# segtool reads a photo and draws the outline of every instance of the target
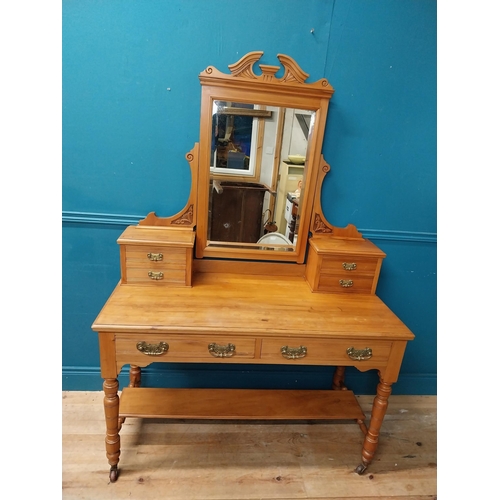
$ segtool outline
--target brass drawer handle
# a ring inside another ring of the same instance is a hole
[[[348,288],[353,286],[353,280],[348,280],[340,279],[339,282],[340,286],[344,288]]]
[[[162,261],[163,259],[163,254],[161,253],[148,253],[147,256],[149,260],[154,261]]]
[[[357,264],[355,263],[351,263],[343,262],[343,264],[342,265],[344,270],[349,271],[356,270],[357,266]]]
[[[223,345],[219,345],[215,343],[211,343],[208,345],[208,349],[211,355],[215,357],[230,357],[234,355],[236,351],[235,350],[235,345],[230,343],[224,346]]]
[[[149,344],[144,341],[136,343],[136,348],[141,352],[146,355],[151,356],[158,356],[163,354],[168,351],[169,347],[168,343],[164,342],[160,342],[157,344]]]
[[[281,353],[284,358],[287,359],[297,359],[304,358],[307,354],[307,347],[303,346],[301,346],[297,348],[291,348],[287,346],[283,346],[281,349]]]
[[[148,275],[152,280],[162,280],[164,275],[163,276],[163,272],[158,272],[150,271],[149,270]]]
[[[353,360],[357,361],[361,361],[370,359],[372,356],[372,349],[367,347],[368,348],[358,350],[353,347],[349,347],[346,351],[347,355]]]

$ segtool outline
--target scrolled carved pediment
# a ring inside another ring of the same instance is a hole
[[[333,89],[326,78],[310,83],[306,83],[309,74],[302,70],[296,61],[289,56],[282,54],[278,54],[277,57],[284,69],[284,74],[279,79],[276,75],[282,66],[259,64],[261,72],[260,76],[255,73],[253,67],[260,59],[264,53],[263,51],[254,51],[248,53],[235,63],[228,65],[231,75],[223,74],[211,65],[205,71],[200,74],[200,79],[207,78],[228,78],[271,84],[276,84],[282,86],[293,85],[291,86],[304,85],[304,88],[317,89],[325,90],[333,93]]]

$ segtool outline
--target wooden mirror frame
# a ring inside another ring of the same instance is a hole
[[[322,160],[321,152],[329,101],[335,89],[324,78],[313,83],[305,83],[308,76],[291,57],[281,54],[277,56],[284,68],[284,75],[279,78],[275,76],[281,67],[262,64],[258,65],[262,73],[256,76],[252,67],[263,55],[263,51],[254,51],[245,55],[237,62],[228,66],[231,73],[226,75],[210,65],[199,76],[202,89],[201,106],[197,199],[196,232],[196,258],[212,257],[217,258],[291,262],[304,263],[319,170]],[[249,103],[315,111],[314,127],[310,138],[307,165],[307,178],[301,196],[300,222],[297,234],[297,244],[293,251],[277,252],[248,248],[244,243],[224,246],[213,246],[208,244],[208,229],[212,114],[213,100]]]

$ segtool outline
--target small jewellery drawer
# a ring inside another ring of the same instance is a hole
[[[192,228],[174,228],[167,226],[148,227],[144,226],[129,226],[117,240],[120,247],[121,275],[122,284],[133,284],[157,286],[192,286],[192,263],[195,234]]]
[[[261,359],[271,363],[283,364],[288,363],[319,365],[339,365],[343,366],[365,364],[376,366],[383,366],[388,360],[392,344],[392,341],[334,340],[328,340],[300,338],[295,339],[283,338],[271,338],[262,340]]]
[[[184,248],[162,247],[155,247],[143,245],[127,245],[124,247],[125,255],[125,275],[127,283],[145,284],[168,285],[177,284],[182,285],[186,284],[187,279],[188,267],[188,251]]]
[[[128,267],[126,273],[127,279],[127,283],[133,283],[137,284],[142,283],[163,285],[164,284],[184,284],[186,273],[185,269],[174,269],[163,266],[151,266],[147,267],[141,268]]]
[[[317,287],[318,291],[344,293],[371,293],[375,274],[377,269],[378,259],[362,258],[354,256],[323,256]]]
[[[318,284],[318,291],[328,292],[349,293],[364,293],[368,294],[371,293],[374,277],[372,276],[350,274],[346,272],[342,274],[334,274],[320,273]]]
[[[183,264],[185,260],[186,252],[184,248],[161,247],[157,247],[145,245],[126,245],[126,261],[129,266],[143,266],[173,264]]]
[[[311,238],[310,243],[310,250],[306,265],[305,279],[313,292],[374,294],[375,293],[381,267],[385,253],[368,240],[364,239],[318,238]]]
[[[228,361],[240,359],[253,359],[255,355],[255,338],[231,338],[227,337],[221,338],[217,335],[209,336],[196,336],[188,337],[184,335],[158,334],[144,335],[122,334],[116,336],[116,358],[118,365],[129,364],[146,365],[152,362],[163,362],[176,361],[195,362]]]
[[[340,273],[348,275],[367,274],[374,275],[377,268],[378,259],[374,259],[351,256],[324,256],[322,260],[321,272],[326,274],[331,273],[339,274]]]

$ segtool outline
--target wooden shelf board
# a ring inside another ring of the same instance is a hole
[[[352,391],[314,390],[263,390],[241,389],[175,389],[153,388],[127,388],[123,389],[120,401],[119,417],[164,418],[223,419],[259,419],[266,420],[311,419],[330,420],[347,419],[364,420],[365,416],[355,396]]]

